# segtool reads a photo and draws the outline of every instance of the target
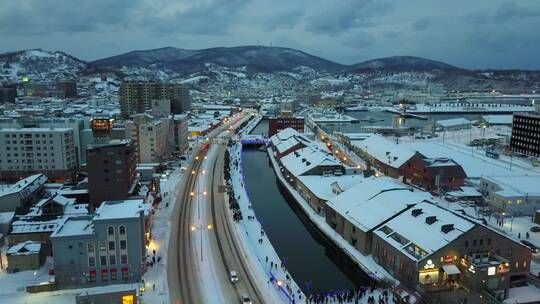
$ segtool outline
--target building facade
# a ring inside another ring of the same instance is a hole
[[[275,118],[270,118],[269,123],[268,136],[270,137],[283,130],[287,128],[292,128],[296,130],[301,133],[305,132],[304,131],[304,118],[300,117],[279,117]]]
[[[55,278],[57,283],[62,286],[70,286],[85,287],[114,284],[139,282],[146,269],[146,234],[145,219],[148,214],[148,208],[140,198],[136,200],[116,201],[105,201],[97,210],[93,217],[86,216],[70,217],[60,224],[50,237],[52,246],[55,269]]]
[[[186,153],[189,145],[188,138],[188,124],[189,118],[187,114],[180,115],[174,115],[174,129],[175,145],[175,152],[181,155]]]
[[[0,131],[0,179],[6,181],[15,181],[32,174],[43,173],[51,180],[60,182],[74,180],[77,168],[77,159],[73,129],[67,128],[2,128]]]
[[[139,113],[143,113],[152,108],[152,100],[161,100],[165,99],[170,100],[171,107],[171,111],[176,114],[179,114],[188,110],[190,105],[190,96],[189,89],[183,85],[177,84],[153,82],[133,82],[129,81],[122,83],[119,90],[120,102],[120,106],[122,117],[126,118]]]
[[[137,163],[153,163],[160,162],[168,158],[174,150],[175,142],[175,136],[174,132],[175,128],[172,116],[170,117],[157,119],[147,114],[136,114],[131,121],[126,122],[125,126],[126,138],[132,140],[137,158]]]
[[[90,198],[90,209],[93,210],[98,207],[103,201],[110,200],[120,200],[127,199],[131,190],[133,190],[136,176],[136,157],[134,148],[128,139],[123,141],[112,141],[107,144],[90,145],[87,149],[87,160],[88,182]]]
[[[535,156],[540,156],[540,115],[536,114],[519,114],[515,113],[513,118],[511,139],[510,141],[510,145],[513,151],[521,154]]]

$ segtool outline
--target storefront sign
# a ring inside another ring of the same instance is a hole
[[[492,276],[496,274],[496,267],[494,266],[490,266],[492,267],[488,267],[488,276]]]
[[[433,262],[431,261],[433,260],[428,260],[426,264],[425,266],[424,264],[424,269],[431,269],[435,268],[435,266]]]

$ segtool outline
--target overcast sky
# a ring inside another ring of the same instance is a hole
[[[344,64],[349,64],[375,58],[396,55],[411,55],[440,60],[457,66],[469,68],[509,68],[540,69],[540,1],[536,0],[392,0],[178,0],[174,1],[158,0],[2,0],[0,8],[0,52],[31,48],[41,48],[49,50],[61,50],[85,60],[92,60],[138,49],[148,49],[169,46],[192,49],[222,46],[254,45],[258,44],[296,48]]]

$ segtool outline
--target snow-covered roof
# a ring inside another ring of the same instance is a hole
[[[353,224],[361,230],[366,232],[375,228],[394,216],[410,207],[410,206],[432,198],[430,194],[426,192],[415,192],[391,178],[387,177],[378,178],[372,177],[363,179],[355,185],[329,201],[327,205]]]
[[[540,196],[540,175],[506,176],[482,176],[482,178],[490,182],[498,185],[502,189],[496,192],[496,193],[502,196],[512,197],[519,196]]]
[[[373,134],[362,141],[353,141],[352,144],[364,152],[368,154],[382,163],[394,168],[399,168],[416,154],[416,151],[402,144],[399,144],[380,135],[376,134]]]
[[[331,154],[315,146],[308,146],[301,149],[295,151],[281,158],[281,163],[286,167],[289,172],[295,176],[299,176],[316,167],[323,166],[341,166],[340,161]]]
[[[460,187],[459,190],[448,192],[447,191],[447,195],[453,196],[456,197],[480,197],[482,196],[480,192],[474,188],[472,187]]]
[[[270,138],[272,143],[274,146],[278,144],[278,143],[286,140],[293,136],[300,135],[300,133],[294,129],[292,128],[286,128],[277,133]]]
[[[302,184],[309,188],[312,193],[320,199],[328,201],[335,197],[342,192],[347,190],[365,178],[361,175],[353,175],[331,176],[327,176],[307,175],[298,177]]]
[[[10,247],[7,252],[7,255],[24,255],[37,254],[40,252],[41,248],[41,242],[33,241],[28,240],[30,241],[24,241],[26,242],[16,244]]]
[[[476,152],[472,155],[470,148],[466,149],[461,149],[461,148],[434,142],[420,142],[416,141],[411,143],[405,143],[399,144],[409,149],[415,149],[422,155],[429,158],[451,158],[462,167],[468,178],[478,178],[484,175],[523,175],[526,171],[514,166],[510,172],[508,164],[489,158]]]
[[[140,217],[140,213],[146,214],[149,212],[150,208],[149,204],[145,204],[143,199],[127,199],[129,200],[108,201],[104,201],[100,206],[95,212],[96,214],[93,220],[106,220],[117,219],[136,218]]]
[[[471,123],[472,122],[464,118],[452,118],[454,119],[450,119],[440,120],[436,121],[436,124],[446,128],[447,127],[453,127],[457,126],[470,125]]]
[[[53,232],[50,237],[52,238],[57,237],[76,236],[81,235],[89,235],[93,234],[94,230],[91,220],[89,216],[81,216],[77,217],[67,217],[62,220]]]
[[[402,213],[389,221],[382,227],[374,232],[381,238],[414,260],[421,260],[442,248],[466,232],[472,229],[476,224],[450,211],[426,201],[416,204],[413,208]]]
[[[511,125],[513,121],[513,115],[484,115],[483,114],[482,119],[489,124],[493,125],[497,125],[501,124],[506,125]]]
[[[0,197],[11,194],[19,192],[22,198],[24,199],[39,189],[44,185],[48,178],[43,174],[36,174],[27,177],[21,180],[0,192]]]

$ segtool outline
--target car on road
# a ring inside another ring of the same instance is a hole
[[[540,232],[540,226],[532,226],[531,228],[530,226],[530,231],[533,232]]]
[[[530,242],[526,240],[521,240],[522,243],[526,246],[530,248],[533,253],[537,253],[538,251],[538,247],[533,244]]]
[[[244,304],[252,304],[252,302],[249,297],[250,296],[248,296],[244,294],[244,295],[241,296],[241,303]]]
[[[231,283],[235,283],[238,282],[239,279],[237,274],[236,271],[232,270],[229,272],[229,276]]]

